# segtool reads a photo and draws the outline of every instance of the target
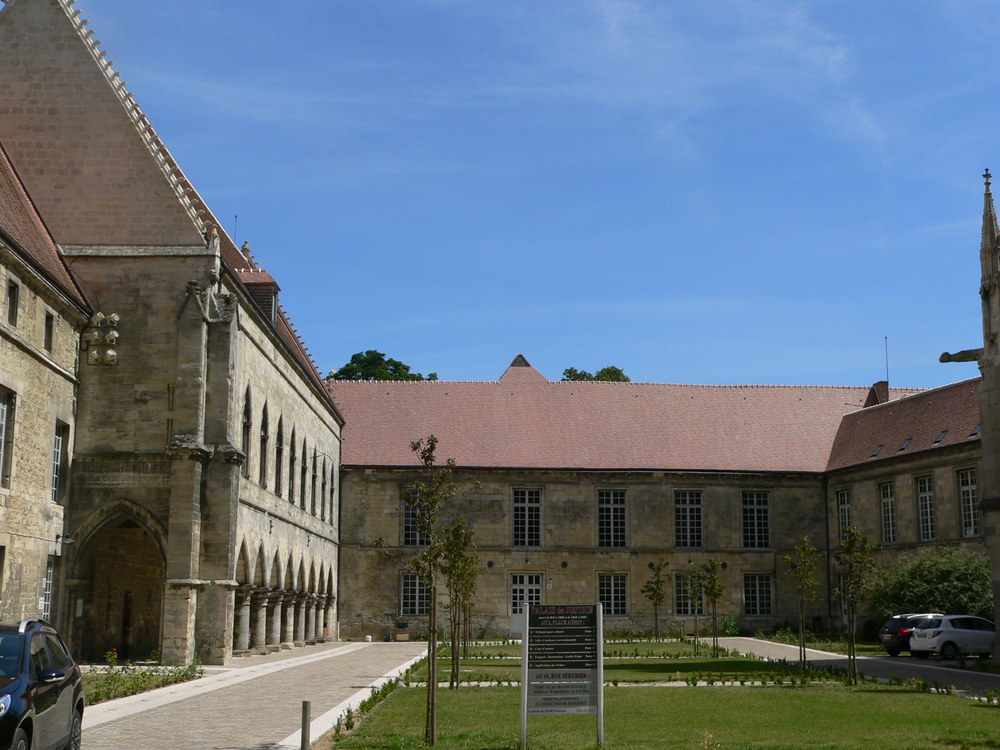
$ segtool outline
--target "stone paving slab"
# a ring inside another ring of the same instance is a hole
[[[87,750],[161,750],[168,747],[181,747],[192,750],[264,750],[274,747],[299,732],[302,700],[312,701],[312,716],[319,716],[356,696],[367,697],[368,688],[386,674],[426,653],[426,645],[418,642],[328,643],[261,657],[249,657],[192,682],[89,707],[85,714],[83,744]]]

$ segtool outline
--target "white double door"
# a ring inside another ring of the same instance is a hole
[[[510,632],[512,637],[521,637],[524,631],[524,604],[527,603],[531,607],[542,603],[542,583],[543,575],[539,573],[523,574],[511,574],[510,598],[511,606],[511,621]]]

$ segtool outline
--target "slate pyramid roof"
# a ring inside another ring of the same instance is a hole
[[[24,259],[84,310],[89,309],[86,299],[77,285],[47,228],[27,193],[4,148],[0,143],[0,238],[24,254]]]

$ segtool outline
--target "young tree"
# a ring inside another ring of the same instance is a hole
[[[449,688],[457,688],[460,682],[460,639],[463,620],[468,616],[471,601],[475,594],[478,575],[477,566],[478,558],[470,552],[474,548],[473,533],[464,518],[459,517],[455,522],[444,529],[442,536],[442,549],[441,568],[448,594],[448,606],[450,617],[451,666],[449,682]]]
[[[455,463],[449,458],[444,467],[436,467],[435,453],[438,440],[433,434],[426,438],[411,443],[411,450],[417,454],[426,472],[426,480],[415,482],[407,495],[406,502],[415,512],[415,520],[418,532],[426,546],[408,563],[409,567],[427,587],[429,600],[428,627],[428,686],[426,707],[425,744],[436,745],[436,698],[438,678],[437,673],[437,583],[444,553],[444,535],[439,528],[440,507],[455,496],[457,488],[452,478]]]
[[[660,642],[660,635],[658,615],[659,610],[666,598],[666,579],[664,572],[669,564],[666,560],[661,559],[659,562],[652,564],[652,571],[650,577],[641,587],[641,592],[652,604],[654,608],[654,632],[656,641]]]
[[[685,582],[687,595],[692,604],[694,615],[694,651],[697,656],[700,652],[700,633],[699,616],[703,610],[703,605],[705,582],[704,571],[701,566],[692,566],[685,575]]]
[[[877,549],[857,527],[850,526],[844,529],[839,546],[833,556],[840,567],[841,583],[835,593],[835,598],[844,603],[847,619],[848,675],[852,684],[857,684],[856,620],[858,605],[869,596],[876,572],[876,564],[875,553]]]
[[[719,578],[719,573],[722,567],[720,561],[713,559],[709,559],[700,566],[701,584],[705,598],[709,601],[711,609],[713,659],[719,657],[717,606],[718,602],[724,592],[724,587]]]
[[[817,563],[822,556],[822,552],[812,545],[809,539],[806,535],[794,549],[794,553],[785,553],[781,559],[787,565],[796,581],[796,593],[798,605],[799,661],[801,670],[805,671],[807,659],[806,650],[805,619],[805,611],[807,602],[815,601],[817,597],[818,582],[816,576]]]

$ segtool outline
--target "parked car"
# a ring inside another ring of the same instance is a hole
[[[56,630],[44,620],[28,619],[16,625],[0,623],[0,749],[5,750],[48,750],[52,748],[80,749],[84,698],[81,672]]]
[[[996,633],[996,628],[994,623],[984,618],[968,615],[948,615],[931,617],[924,620],[913,630],[911,641],[911,653],[920,658],[926,658],[932,653],[939,653],[942,659],[953,660],[960,654],[967,655],[978,655],[987,659],[991,656]]]
[[[879,639],[882,646],[889,655],[894,657],[905,651],[910,652],[911,636],[913,629],[923,620],[933,617],[939,617],[943,615],[936,613],[906,613],[892,616],[879,631]]]

